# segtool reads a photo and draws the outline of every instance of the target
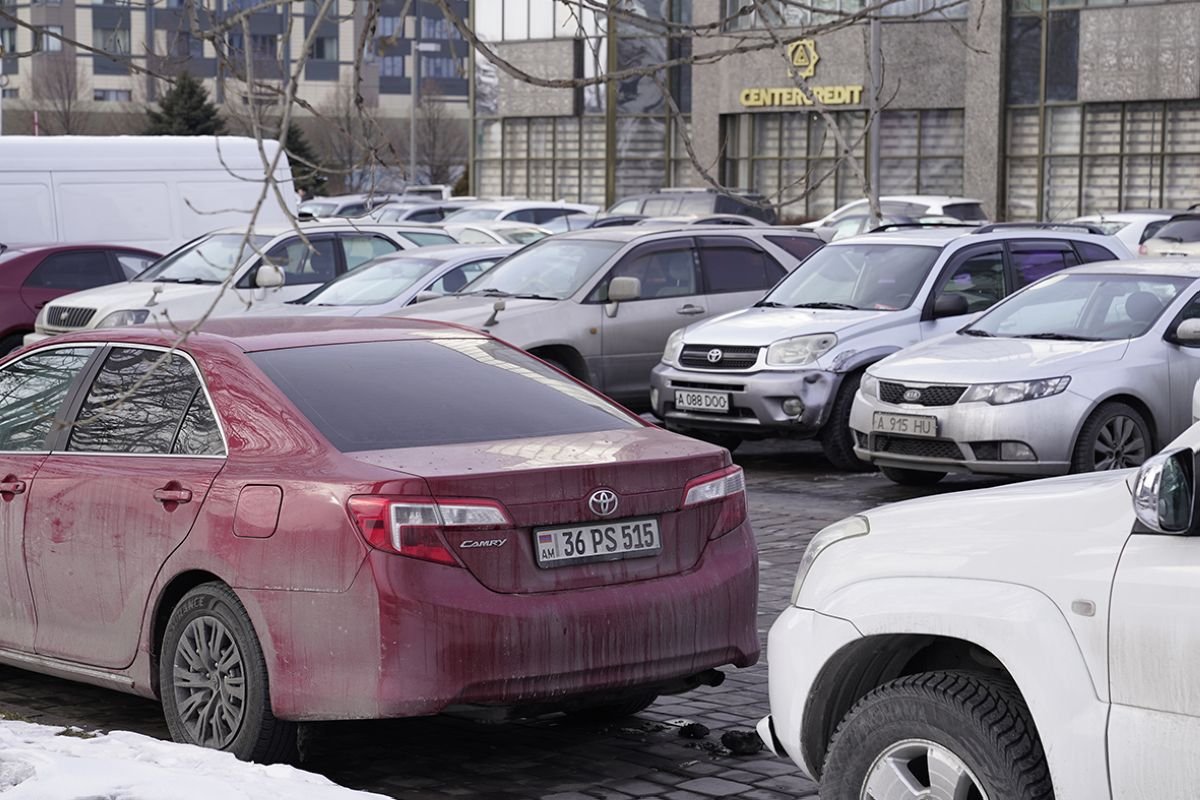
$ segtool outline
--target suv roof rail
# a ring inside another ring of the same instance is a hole
[[[886,232],[894,230],[919,229],[926,228],[966,228],[975,229],[979,225],[969,222],[915,222],[885,223],[866,232],[873,233]]]
[[[1073,230],[1098,235],[1108,235],[1104,228],[1098,225],[1090,223],[1068,222],[1006,222],[986,224],[977,228],[973,233],[982,234],[998,231],[1026,229],[1039,230]]]

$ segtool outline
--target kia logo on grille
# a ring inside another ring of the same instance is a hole
[[[721,361],[723,357],[723,353],[721,349],[717,348],[710,349],[706,356],[708,362],[716,364]]]
[[[902,394],[902,399],[906,402],[916,402],[920,400],[922,395],[921,391],[917,389],[908,389]]]
[[[608,489],[599,489],[592,493],[588,501],[589,507],[593,513],[600,517],[607,517],[612,515],[617,509],[619,502],[618,496],[612,491]]]

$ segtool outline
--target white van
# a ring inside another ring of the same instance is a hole
[[[280,147],[276,141],[264,141],[262,152],[254,139],[241,137],[184,136],[56,137],[4,136],[0,138],[0,243],[120,243],[165,253],[188,240],[218,228],[249,225],[264,188],[267,166]],[[255,219],[257,225],[286,224],[297,205],[288,158],[283,154],[275,172],[279,195],[270,190]]]

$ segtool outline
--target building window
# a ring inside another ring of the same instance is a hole
[[[12,53],[16,51],[16,28],[4,27],[0,29],[0,52],[7,53]]]
[[[479,195],[516,195],[544,199],[562,199],[603,204],[605,200],[606,172],[606,123],[603,117],[543,117],[476,120],[476,146],[473,173]]]
[[[722,177],[726,185],[753,187],[781,206],[781,217],[817,218],[863,195],[862,187],[839,155],[836,139],[821,116],[811,111],[731,115],[722,118]],[[963,185],[964,126],[962,109],[909,111],[883,111],[880,116],[881,153],[879,183],[881,194],[962,194]],[[853,155],[865,169],[867,114],[862,111],[831,112],[843,136],[853,144]]]
[[[1006,210],[1009,219],[1066,219],[1083,213],[1140,208],[1185,208],[1195,201],[1195,191],[1200,182],[1200,100],[1102,104],[1060,104],[1037,108],[1010,108],[1007,115]],[[1044,115],[1044,126],[1039,125],[1039,115]]]
[[[480,37],[488,41],[509,41],[535,39],[590,37],[601,34],[604,23],[603,15],[592,10],[588,3],[580,0],[488,0],[473,4],[475,30]],[[677,3],[690,3],[690,0],[673,0]],[[434,38],[454,38],[450,37],[429,37]]]
[[[428,40],[457,40],[461,39],[458,29],[443,16],[436,17],[420,17],[421,33],[421,38]]]
[[[316,61],[327,61],[334,62],[338,61],[338,39],[336,35],[331,36],[318,36],[313,41],[311,53],[311,58]]]
[[[132,94],[131,90],[95,89],[93,92],[93,99],[98,102],[132,102]]]
[[[169,51],[171,56],[179,59],[196,58],[204,58],[203,45],[203,39],[182,31],[174,34],[170,41]]]
[[[278,38],[275,34],[252,34],[250,38],[250,54],[256,58],[265,59],[273,59],[277,56]],[[245,39],[243,33],[230,33],[228,39],[231,57],[238,53],[245,54]]]
[[[105,54],[110,55],[128,55],[130,51],[130,31],[125,28],[94,28],[93,33],[93,45]]]
[[[42,31],[35,33],[35,44],[34,49],[45,52],[60,52],[62,49],[62,44],[63,26],[45,26]]]
[[[799,4],[791,0],[723,0],[723,28],[728,31],[755,28],[778,28],[801,27],[838,21],[846,15],[859,13],[870,4],[862,0],[814,0]],[[967,18],[968,3],[957,0],[896,0],[883,5],[879,12],[880,17],[896,17],[935,20]]]
[[[464,63],[461,59],[439,56],[423,56],[421,62],[421,75],[422,79],[426,78],[459,79],[464,77],[466,72]]]
[[[0,91],[0,95],[4,99],[19,99],[19,88],[7,88]]]
[[[376,28],[377,35],[381,38],[402,38],[404,34],[404,29],[403,18],[399,16],[380,16],[377,21]]]
[[[405,77],[405,56],[393,55],[380,57],[380,75],[384,77]]]

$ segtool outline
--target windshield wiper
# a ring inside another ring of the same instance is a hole
[[[1170,242],[1181,243],[1182,241],[1181,237],[1166,235],[1167,236],[1158,235],[1151,238],[1156,238],[1165,241]]]
[[[533,293],[518,293],[510,296],[520,299],[549,300],[558,300],[561,298],[554,297]]]
[[[798,308],[826,309],[847,310],[863,310],[858,307],[853,305],[841,303],[823,301],[821,302],[814,302],[797,304],[791,307]]]
[[[962,335],[974,336],[975,337],[990,338],[994,335],[984,330],[976,329],[964,329],[958,332]]]
[[[502,290],[491,288],[482,289],[470,292],[465,292],[460,294],[467,295],[478,295],[496,297],[510,297],[514,296],[513,294]]]
[[[146,278],[143,282],[161,282],[181,284],[215,284],[220,282],[204,279],[197,277],[188,277],[186,278]]]
[[[1102,339],[1095,337],[1090,337],[1053,332],[1043,332],[1039,333],[1016,336],[1014,338],[1065,341],[1102,341]]]
[[[776,302],[767,300],[762,300],[755,304],[755,307],[776,308],[787,308],[786,304]]]

